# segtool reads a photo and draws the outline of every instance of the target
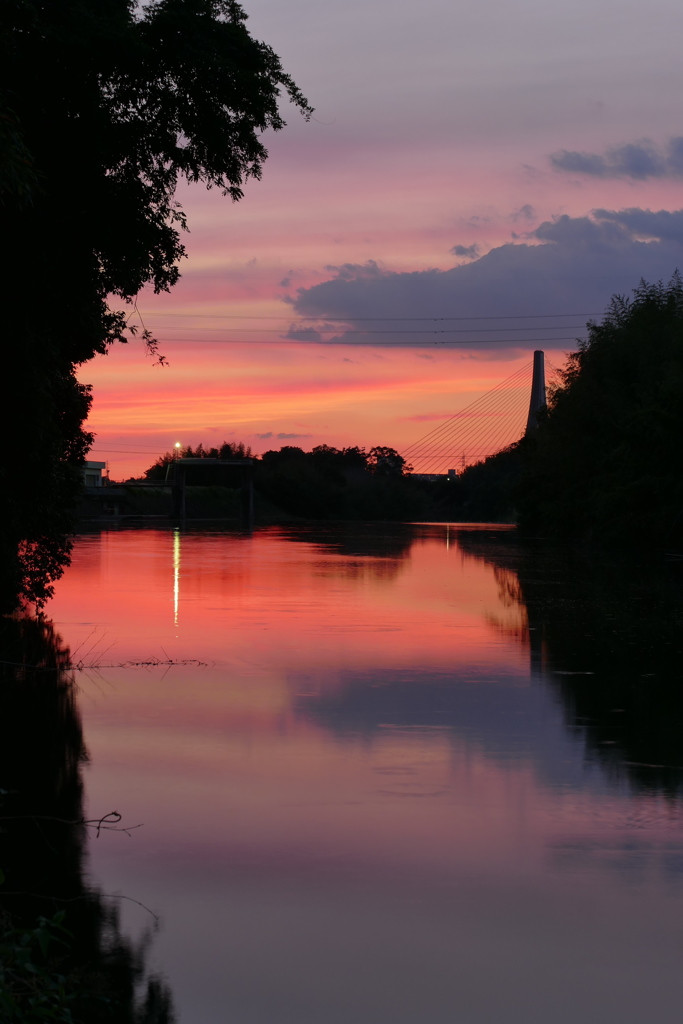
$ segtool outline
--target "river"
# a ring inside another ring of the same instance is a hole
[[[107,529],[78,536],[72,561],[46,611],[73,659],[88,760],[82,768],[88,817],[118,810],[131,834],[106,830],[88,843],[87,878],[120,906],[123,932],[138,937],[159,916],[147,955],[152,969],[166,980],[180,1024],[676,1024],[683,1004],[683,849],[680,636],[681,580],[676,561],[587,557],[516,541],[510,528],[478,526],[324,525],[261,528],[251,536],[217,529]]]

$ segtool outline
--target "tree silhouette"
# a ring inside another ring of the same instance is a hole
[[[560,384],[551,396],[548,413],[527,445],[528,471],[520,497],[521,522],[526,529],[631,543],[672,544],[683,526],[683,478],[680,472],[680,439],[683,434],[683,283],[677,273],[668,285],[641,283],[631,299],[615,296],[602,323],[589,323],[589,337],[571,357]]]
[[[42,599],[68,557],[68,531],[79,484],[79,468],[92,437],[82,429],[92,396],[76,377],[76,367],[126,337],[129,311],[111,305],[111,296],[130,303],[143,286],[166,291],[178,280],[185,215],[175,197],[178,181],[201,182],[237,201],[247,178],[260,178],[266,154],[262,134],[285,126],[278,104],[283,93],[307,117],[311,108],[270,47],[250,37],[242,7],[232,0],[47,0],[5,0],[0,17],[0,221],[7,260],[0,291],[4,313],[3,376],[12,392],[1,405],[0,483],[11,496],[0,509],[4,604],[20,590],[31,599]],[[154,352],[154,338],[143,335]]]

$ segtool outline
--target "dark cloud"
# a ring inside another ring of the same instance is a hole
[[[683,137],[673,137],[663,148],[658,148],[648,139],[608,149],[604,154],[562,150],[549,156],[551,163],[557,170],[577,174],[608,178],[623,177],[639,180],[645,180],[649,178],[678,177],[683,176]]]
[[[343,280],[355,280],[359,278],[375,279],[381,276],[383,272],[379,263],[374,260],[369,260],[364,264],[357,264],[347,263],[340,265],[328,265],[323,268],[327,271],[335,273],[337,277]]]
[[[284,337],[290,340],[309,342],[319,342],[323,340],[321,333],[317,329],[305,327],[298,328],[294,324],[284,336]]]
[[[683,176],[683,137],[678,137],[670,140],[668,148],[668,164],[675,176]]]
[[[446,270],[433,269],[410,272],[390,272],[373,263],[351,271],[351,264],[336,269],[331,279],[298,291],[291,301],[297,314],[329,321],[317,334],[328,342],[374,345],[441,342],[447,339],[465,342],[469,348],[500,352],[514,348],[533,348],[542,342],[545,347],[571,348],[588,315],[600,315],[614,293],[627,294],[642,280],[668,280],[675,269],[683,264],[683,211],[653,211],[635,208],[618,211],[598,210],[586,217],[561,216],[545,222],[526,235],[523,243],[501,245],[479,258]],[[581,315],[561,321],[549,320],[432,322],[425,318],[538,316],[564,313]],[[443,335],[443,329],[469,329],[469,333]],[[336,319],[348,325],[334,332],[331,321]],[[488,344],[494,338],[505,344]]]
[[[683,246],[683,210],[675,211],[669,211],[663,210],[655,212],[638,208],[632,208],[616,212],[602,209],[594,211],[594,216],[604,222],[611,222],[628,231],[634,236],[643,239],[655,239],[671,241]]]
[[[550,156],[550,160],[555,169],[568,172],[602,177],[607,175],[607,166],[605,158],[597,154],[563,150]]]
[[[451,248],[450,253],[459,257],[472,260],[478,258],[480,254],[480,247],[476,244],[471,244],[470,246],[456,245]]]

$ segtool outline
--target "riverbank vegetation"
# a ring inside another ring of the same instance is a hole
[[[467,468],[459,477],[437,476],[430,479],[415,474],[397,450],[386,446],[337,448],[322,444],[309,451],[290,445],[255,456],[242,442],[210,447],[202,444],[162,455],[144,473],[144,482],[160,484],[172,478],[172,465],[177,458],[253,459],[257,522],[286,518],[362,521],[514,521],[516,492],[521,461],[521,445],[516,443],[486,461]],[[236,517],[240,514],[237,495],[226,487],[187,487],[187,506],[189,518]],[[131,498],[140,514],[167,514],[171,502],[161,489],[134,490],[131,486]]]
[[[676,543],[683,525],[683,476],[680,471],[680,440],[683,435],[683,283],[677,273],[668,285],[641,283],[630,298],[614,297],[603,321],[588,323],[588,337],[570,357],[557,386],[551,391],[547,415],[542,418],[535,434],[524,443],[524,467],[518,490],[519,522],[524,530],[595,541],[664,545]]]
[[[324,444],[307,451],[290,444],[253,458],[257,517],[263,519],[292,518],[330,520],[379,520],[408,521],[435,514],[443,507],[443,497],[432,483],[413,478],[405,459],[392,447],[378,445],[367,450],[357,446],[340,449]],[[186,447],[178,453],[164,453],[145,473],[146,482],[162,482],[171,476],[174,459],[250,458],[252,454],[245,444],[224,444],[218,447]],[[238,509],[235,491],[231,500],[229,488],[189,486],[187,492],[188,516],[210,516],[212,507],[217,518],[231,503],[237,515]]]

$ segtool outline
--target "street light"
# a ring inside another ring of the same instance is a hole
[[[175,454],[176,460],[178,456],[181,448],[182,447],[181,442],[175,442],[174,446],[175,450]]]

